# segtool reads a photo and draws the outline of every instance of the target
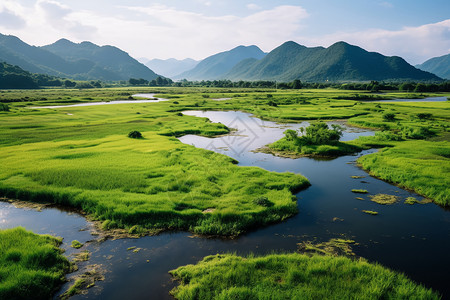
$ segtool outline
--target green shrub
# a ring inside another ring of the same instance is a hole
[[[390,122],[395,120],[395,113],[385,113],[382,115],[383,121],[387,121]]]
[[[138,138],[143,138],[142,134],[138,131],[131,131],[130,133],[129,131],[128,137],[131,138],[140,139]]]
[[[8,111],[10,110],[8,105],[4,103],[0,103],[0,111]]]

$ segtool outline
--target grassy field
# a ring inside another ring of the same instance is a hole
[[[302,254],[275,254],[262,257],[242,257],[231,254],[208,256],[197,264],[184,266],[169,272],[182,283],[171,292],[178,299],[302,299],[440,299],[439,295],[431,290],[416,284],[403,275],[389,270],[377,264],[370,264],[362,260],[354,260],[344,257],[336,257],[315,255],[309,256]]]
[[[0,230],[0,299],[49,299],[55,291],[64,281],[64,277],[65,273],[69,272],[71,266],[68,260],[61,254],[61,250],[57,247],[61,244],[61,240],[47,235],[38,235],[20,228]]]
[[[230,129],[221,124],[213,123],[206,119],[182,115],[183,110],[239,110],[253,113],[261,118],[280,121],[321,120],[349,118],[348,122],[355,125],[380,129],[375,136],[362,138],[345,145],[351,148],[390,147],[360,160],[362,166],[376,176],[414,190],[442,205],[449,205],[449,184],[441,184],[446,180],[450,164],[448,155],[450,107],[449,102],[431,103],[380,103],[359,100],[371,97],[369,93],[358,93],[333,89],[288,91],[236,89],[161,88],[121,89],[8,91],[0,91],[0,102],[7,103],[9,111],[0,111],[0,195],[38,202],[49,201],[82,209],[95,219],[102,221],[104,228],[125,228],[135,233],[144,233],[148,230],[159,229],[189,230],[196,233],[216,235],[237,235],[247,230],[282,220],[298,212],[292,193],[308,185],[307,179],[299,175],[271,173],[258,168],[236,166],[233,160],[225,156],[183,144],[175,138],[188,133],[209,136],[228,133]],[[32,106],[125,99],[134,94],[153,92],[171,100],[166,102],[48,109],[33,109]],[[332,149],[333,145],[319,145],[309,152],[334,153],[340,149]],[[142,133],[142,139],[130,139],[127,134],[136,130]],[[409,97],[399,93],[396,97]]]
[[[174,137],[186,134],[199,134],[208,136],[230,132],[224,125],[212,123],[207,119],[180,115],[171,111],[176,105],[174,100],[166,102],[49,109],[26,109],[11,102],[12,110],[1,115],[2,120],[0,133],[1,147],[0,195],[37,202],[49,201],[82,209],[95,219],[103,221],[103,228],[127,228],[136,233],[143,233],[148,229],[166,229],[189,230],[196,233],[218,235],[237,235],[244,231],[284,219],[296,213],[298,208],[291,193],[308,185],[308,181],[302,176],[289,173],[277,174],[253,167],[237,167],[234,161],[228,157],[181,143]],[[143,134],[143,139],[132,139],[126,136],[131,130],[138,130]],[[196,101],[194,97],[184,105],[194,107]],[[262,204],[257,201],[262,197],[267,198],[269,203]]]

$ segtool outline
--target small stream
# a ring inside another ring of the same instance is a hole
[[[307,240],[320,242],[338,237],[353,238],[359,245],[354,247],[355,253],[373,262],[378,262],[390,268],[405,273],[413,279],[444,294],[444,298],[449,297],[448,273],[450,262],[448,255],[450,248],[450,213],[434,204],[420,204],[410,205],[402,203],[406,197],[422,197],[369,176],[354,163],[358,157],[376,151],[371,149],[355,155],[323,160],[318,160],[306,157],[297,159],[283,158],[252,151],[282,137],[285,129],[296,129],[309,123],[281,124],[261,120],[243,112],[212,112],[190,111],[184,114],[208,118],[213,122],[219,122],[237,130],[230,135],[214,138],[187,135],[180,138],[181,142],[225,154],[238,160],[240,166],[257,166],[271,171],[300,173],[309,179],[312,186],[297,194],[299,213],[286,221],[250,232],[236,239],[213,239],[194,237],[188,232],[163,233],[157,236],[134,239],[108,240],[102,243],[89,243],[81,249],[93,252],[90,261],[82,264],[100,264],[106,269],[105,280],[97,283],[86,295],[76,295],[72,299],[173,299],[168,293],[175,285],[167,271],[182,265],[195,263],[207,255],[229,252],[245,255],[249,253],[266,254],[274,252],[295,252],[298,243]],[[48,208],[41,211],[14,208],[11,204],[0,202],[0,228],[23,226],[38,233],[47,233],[64,237],[64,247],[69,255],[75,251],[69,247],[72,240],[76,239],[83,243],[96,238],[89,233],[90,224],[80,215],[55,208]],[[391,194],[401,198],[395,205],[383,206],[370,201],[367,195],[353,194],[350,189],[367,189],[370,196],[379,193]],[[374,135],[372,131],[356,129],[345,125],[343,140],[351,140],[363,135]],[[363,213],[362,209],[379,211],[379,215],[374,216]],[[130,247],[143,248],[138,252],[129,251]],[[365,176],[355,180],[350,176]],[[365,200],[356,200],[360,196]]]

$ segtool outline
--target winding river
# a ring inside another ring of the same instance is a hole
[[[137,239],[123,239],[89,243],[83,249],[93,252],[90,261],[80,264],[100,264],[106,269],[105,280],[99,282],[84,295],[76,295],[72,299],[171,299],[169,292],[175,285],[167,271],[182,265],[195,263],[205,256],[218,253],[233,252],[243,255],[250,253],[265,254],[275,252],[296,252],[297,243],[308,240],[320,242],[339,237],[352,238],[359,244],[353,248],[356,255],[405,273],[411,278],[443,293],[445,298],[450,296],[448,281],[450,238],[450,213],[434,204],[404,204],[405,197],[423,198],[417,194],[404,190],[372,177],[355,165],[357,157],[376,151],[370,150],[351,156],[345,156],[334,159],[320,160],[305,157],[296,159],[276,157],[269,154],[254,152],[257,148],[279,139],[287,128],[296,129],[308,123],[280,124],[261,120],[243,112],[211,112],[189,111],[184,114],[208,118],[213,122],[219,122],[238,130],[229,135],[213,138],[188,135],[179,138],[181,142],[225,154],[238,160],[240,166],[256,166],[272,171],[301,173],[309,179],[312,186],[296,194],[299,207],[299,213],[283,222],[250,232],[236,239],[212,239],[197,237],[185,232],[165,233],[156,236]],[[45,208],[41,212],[30,209],[16,208],[8,203],[0,202],[0,228],[23,226],[38,233],[48,233],[64,237],[64,247],[68,256],[77,251],[69,247],[72,240],[76,239],[83,243],[96,238],[90,234],[91,225],[79,214],[55,208]],[[391,194],[401,198],[395,205],[383,206],[370,201],[367,195],[355,195],[350,189],[367,189],[371,195],[379,193]],[[350,140],[362,135],[372,135],[373,132],[345,126],[344,140]],[[376,216],[365,214],[360,210],[374,210],[380,213]],[[130,247],[142,248],[139,252],[129,251]],[[356,179],[350,176],[363,176]]]

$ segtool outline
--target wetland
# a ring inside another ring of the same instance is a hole
[[[68,275],[69,279],[85,273],[90,266],[102,266],[104,280],[99,280],[85,293],[72,297],[120,299],[125,297],[171,299],[170,291],[177,286],[168,272],[185,265],[194,264],[211,255],[232,253],[245,257],[298,252],[298,243],[311,242],[322,243],[339,238],[357,241],[351,248],[356,256],[404,274],[412,280],[448,298],[448,252],[450,248],[449,181],[449,102],[362,103],[358,101],[332,98],[347,96],[345,91],[325,90],[289,92],[277,91],[255,92],[250,89],[231,91],[216,89],[198,91],[186,89],[130,91],[130,95],[149,93],[168,100],[152,103],[136,102],[104,106],[35,108],[57,102],[58,90],[36,92],[47,93],[44,100],[9,102],[10,112],[2,112],[0,192],[4,197],[49,204],[39,209],[16,207],[10,202],[0,202],[0,228],[24,227],[36,233],[63,237],[62,247],[69,258],[82,251],[90,251],[89,261],[79,262],[79,270]],[[299,130],[320,119],[334,125],[336,120],[343,127],[341,141],[360,148],[352,154],[328,157],[283,157],[261,152],[257,149],[282,139],[286,130]],[[127,91],[100,90],[87,92],[73,91],[73,98],[90,98],[95,101],[107,92],[121,98]],[[116,239],[99,237],[116,228],[144,237]],[[131,130],[140,130],[144,139],[131,139],[126,136]],[[391,199],[388,206],[373,200],[379,194]],[[0,100],[14,99],[14,91],[1,95]],[[61,295],[73,283],[74,279],[66,283],[56,295]],[[394,113],[394,121],[385,121],[382,116],[387,113]],[[80,249],[71,248],[73,241],[78,241]],[[351,190],[366,190],[364,194],[355,194]],[[418,112],[429,114],[424,118],[418,117]],[[378,212],[373,217],[363,211]],[[232,256],[223,259],[240,260]],[[95,220],[98,228],[88,220]],[[207,92],[212,100],[203,96]]]

